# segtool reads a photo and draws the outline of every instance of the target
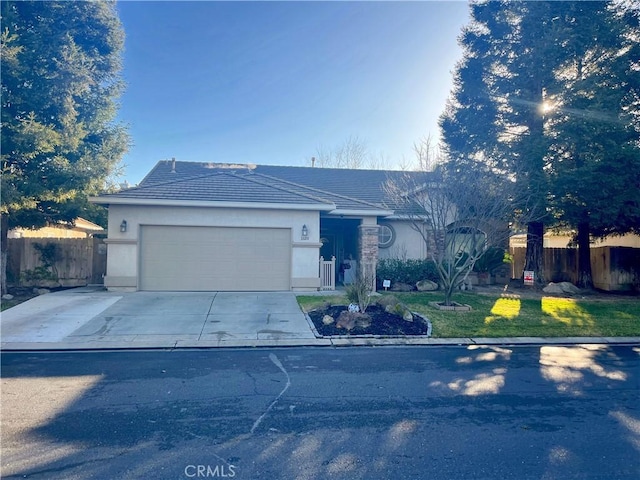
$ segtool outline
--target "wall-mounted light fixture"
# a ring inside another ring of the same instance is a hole
[[[120,232],[124,232],[123,233],[127,231],[127,221],[123,219],[120,225]]]
[[[308,233],[309,233],[306,225],[305,223],[302,227],[302,239],[307,239],[308,237]]]

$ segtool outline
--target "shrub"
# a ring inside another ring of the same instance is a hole
[[[486,272],[487,273],[493,273],[493,271],[506,263],[511,263],[512,259],[510,254],[503,249],[495,247],[490,247],[475,264],[473,270],[480,273]]]
[[[430,280],[439,283],[439,277],[435,263],[431,260],[424,259],[420,260],[416,259],[409,259],[405,260],[397,259],[383,259],[378,263],[377,274],[378,288],[382,288],[382,280],[391,280],[392,284],[397,283],[403,283],[413,285],[422,280]]]

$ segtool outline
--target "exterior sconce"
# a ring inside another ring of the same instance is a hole
[[[127,231],[127,221],[123,219],[120,225],[120,232],[124,232],[123,233]]]
[[[309,235],[308,229],[305,223],[302,227],[302,239],[304,240],[308,239],[308,233]]]

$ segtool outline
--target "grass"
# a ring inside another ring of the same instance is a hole
[[[478,337],[543,337],[640,336],[640,297],[619,297],[615,296],[605,299],[581,299],[550,297],[543,297],[538,299],[506,297],[465,293],[456,294],[454,300],[471,306],[473,311],[467,312],[440,311],[428,305],[429,302],[442,300],[442,293],[393,293],[397,298],[414,310],[432,321],[434,338]],[[317,308],[329,302],[333,304],[347,304],[345,296],[320,297],[316,296],[299,296],[298,301],[305,310]]]

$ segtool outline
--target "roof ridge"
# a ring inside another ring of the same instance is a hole
[[[152,188],[160,186],[181,183],[186,181],[190,181],[212,176],[220,174],[226,174],[231,172],[219,172],[211,172],[194,176],[190,176],[182,178],[178,178],[169,180],[155,182],[147,185],[138,185],[125,189],[114,192],[115,194],[124,193],[128,191],[146,189]],[[111,195],[111,193],[107,193],[106,195]]]

